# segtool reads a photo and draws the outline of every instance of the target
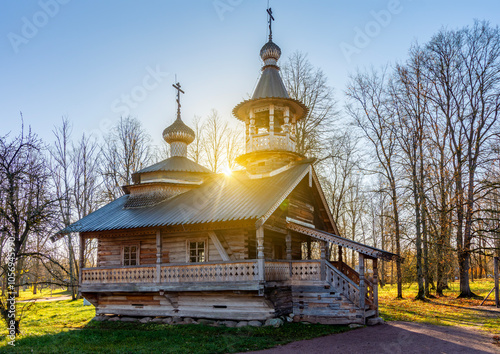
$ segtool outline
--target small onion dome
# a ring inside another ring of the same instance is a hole
[[[163,137],[166,142],[170,144],[174,142],[182,142],[186,144],[189,144],[193,142],[195,138],[195,133],[191,128],[184,124],[179,115],[174,123],[168,127],[163,131]]]
[[[276,65],[276,64],[279,59],[281,55],[281,48],[270,39],[265,45],[261,48],[260,55],[266,66],[267,65]]]

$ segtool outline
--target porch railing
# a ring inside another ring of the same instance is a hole
[[[155,281],[156,273],[156,266],[138,266],[136,267],[125,267],[103,268],[88,268],[82,270],[82,284],[88,284],[125,283],[150,283]]]
[[[276,281],[299,280],[321,280],[321,265],[320,261],[289,261],[274,260],[265,262],[265,281]]]
[[[258,267],[256,261],[242,261],[240,262],[205,264],[171,265],[165,266],[161,266],[161,273],[160,282],[165,283],[198,282],[217,282],[240,281],[249,281],[258,280]]]
[[[220,282],[255,281],[261,280],[272,281],[303,280],[321,280],[321,266],[320,261],[282,261],[274,260],[265,262],[265,278],[260,279],[257,261],[253,260],[219,263],[173,264],[161,264],[160,269],[160,278],[156,277],[158,269],[156,265],[122,267],[83,268],[82,273],[82,284],[120,283],[156,283],[158,279],[162,283],[203,282]]]

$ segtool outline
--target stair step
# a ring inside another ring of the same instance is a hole
[[[299,296],[306,297],[319,297],[317,296],[326,297],[337,297],[341,296],[339,292],[334,291],[314,292],[307,292],[303,291],[305,292],[295,293],[297,292],[292,292],[292,296],[301,297]]]
[[[300,315],[294,317],[294,322],[306,321],[311,323],[332,324],[352,324],[350,323],[364,324],[364,318],[359,318],[355,316],[349,317],[322,316],[320,315]]]
[[[293,286],[292,289],[293,292],[320,292],[331,291],[335,291],[335,289],[333,289],[328,285],[322,286],[314,285],[311,285],[307,286]]]
[[[292,307],[303,308],[312,308],[321,307],[333,309],[336,308],[340,308],[352,310],[353,309],[357,310],[359,309],[357,306],[353,305],[347,305],[347,306],[344,304],[342,305],[339,303],[315,302],[299,303],[301,302],[294,302]]]

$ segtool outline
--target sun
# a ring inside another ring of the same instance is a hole
[[[226,166],[226,167],[223,168],[222,171],[226,176],[231,176],[232,172],[230,168]]]

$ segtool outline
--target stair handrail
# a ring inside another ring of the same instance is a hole
[[[328,261],[325,261],[326,265],[338,275],[341,277],[357,289],[359,290],[359,285],[354,282],[344,274],[340,271],[333,265]],[[332,283],[331,285],[333,285]]]
[[[325,277],[327,282],[332,286],[343,294],[350,301],[355,305],[359,307],[359,303],[360,297],[361,292],[359,286],[341,272],[334,266],[327,261],[325,263]],[[337,279],[344,284],[335,284],[330,281],[329,271],[332,272],[332,275],[338,277]]]

